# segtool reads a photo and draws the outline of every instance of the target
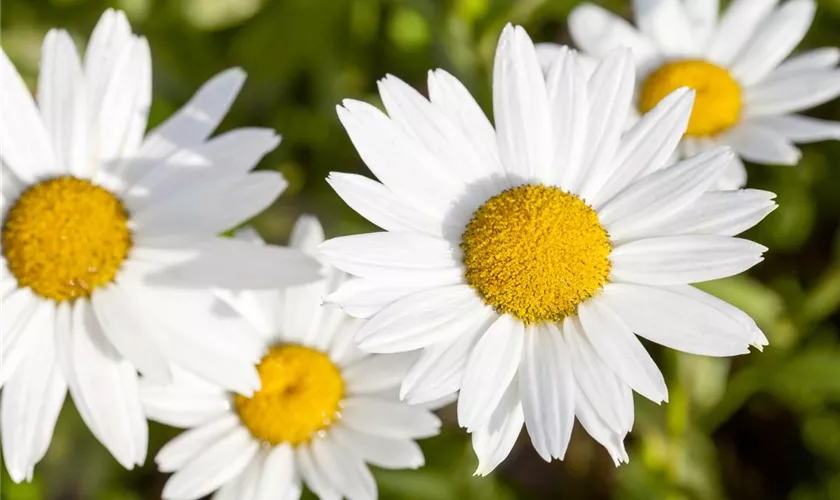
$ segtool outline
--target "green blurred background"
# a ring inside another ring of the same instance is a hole
[[[424,442],[428,465],[420,471],[376,472],[382,500],[626,499],[840,499],[840,166],[840,143],[805,145],[802,163],[796,168],[749,166],[750,186],[777,192],[780,208],[748,235],[771,249],[765,261],[746,275],[703,286],[753,315],[771,341],[766,351],[728,360],[683,355],[649,346],[664,372],[671,392],[671,402],[661,407],[637,397],[637,423],[628,440],[631,463],[616,469],[605,451],[577,427],[566,461],[547,464],[537,457],[524,434],[508,460],[489,478],[472,478],[475,463],[466,434],[458,429],[451,407],[441,412],[446,424],[442,436]],[[334,107],[346,96],[376,102],[375,81],[389,72],[424,90],[427,69],[443,66],[462,79],[488,111],[490,92],[489,70],[498,33],[507,21],[525,25],[536,41],[568,41],[565,19],[575,0],[6,0],[0,6],[1,44],[34,89],[41,40],[50,26],[66,27],[83,46],[101,12],[108,7],[125,9],[136,31],[149,37],[154,63],[154,99],[151,122],[155,125],[180,106],[210,76],[232,65],[244,68],[250,78],[221,129],[250,125],[273,127],[284,137],[281,146],[261,163],[261,168],[281,170],[291,186],[273,207],[253,222],[270,241],[283,243],[296,216],[305,212],[319,215],[329,236],[368,231],[373,227],[342,204],[323,181],[329,170],[366,172],[336,118]],[[48,455],[37,467],[33,484],[14,485],[3,470],[0,498],[5,500],[44,499],[140,500],[158,498],[166,476],[155,472],[152,456],[176,431],[153,423],[146,467],[124,472],[87,431],[71,404],[65,405]],[[840,0],[820,0],[817,20],[802,47],[840,46]],[[815,116],[840,119],[840,101],[812,111]],[[627,0],[598,2],[626,16]]]

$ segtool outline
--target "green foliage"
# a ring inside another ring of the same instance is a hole
[[[474,461],[466,434],[457,428],[451,409],[444,411],[445,434],[424,443],[428,466],[418,471],[376,471],[383,500],[485,500],[578,498],[701,499],[732,498],[840,499],[840,144],[805,145],[802,164],[794,168],[749,166],[750,186],[777,192],[780,208],[748,235],[771,248],[766,261],[744,276],[707,284],[703,287],[749,312],[768,335],[770,347],[733,360],[706,359],[653,349],[671,390],[671,402],[661,407],[637,399],[637,425],[628,440],[631,463],[615,469],[606,453],[578,428],[565,461],[546,464],[537,458],[524,435],[511,457],[489,478],[473,478]],[[4,48],[34,88],[41,39],[50,26],[66,27],[82,45],[105,7],[126,9],[135,29],[149,37],[154,60],[153,125],[179,107],[202,82],[225,67],[242,66],[250,78],[221,129],[260,125],[278,129],[284,142],[262,162],[261,168],[282,171],[292,185],[277,203],[252,223],[270,240],[283,243],[296,216],[306,212],[320,216],[330,237],[373,229],[343,205],[323,181],[329,170],[366,172],[336,118],[334,107],[345,97],[377,102],[375,81],[390,72],[423,90],[427,69],[442,66],[459,77],[488,110],[490,101],[489,70],[498,33],[506,21],[524,24],[537,41],[569,41],[564,21],[575,0],[4,0],[0,9]],[[123,471],[87,431],[68,400],[47,457],[37,467],[34,483],[14,485],[2,471],[2,500],[70,499],[126,500],[158,498],[165,476],[154,471],[153,455],[176,431],[152,424],[149,458],[140,470]],[[817,19],[803,47],[840,45],[840,1],[820,0]],[[809,114],[840,119],[840,102],[830,103]],[[626,14],[629,1],[611,0],[598,3]]]

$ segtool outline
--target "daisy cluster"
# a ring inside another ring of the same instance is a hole
[[[634,392],[657,403],[668,401],[667,383],[638,337],[684,352],[709,356],[736,356],[767,345],[767,339],[749,315],[692,285],[738,274],[761,262],[765,247],[738,236],[776,209],[773,193],[748,188],[742,161],[795,165],[801,156],[794,143],[840,138],[840,124],[796,114],[840,95],[839,50],[827,47],[789,57],[813,21],[813,0],[735,0],[720,14],[717,0],[634,0],[635,25],[588,3],[570,13],[569,28],[580,53],[570,47],[533,43],[522,27],[507,25],[500,36],[493,66],[493,123],[459,79],[441,69],[428,72],[428,98],[390,74],[377,83],[384,110],[350,98],[337,107],[338,118],[375,179],[336,171],[325,180],[348,205],[382,231],[329,239],[314,216],[300,217],[287,246],[268,245],[250,228],[222,237],[270,206],[288,185],[278,172],[252,170],[281,140],[270,129],[244,128],[213,135],[246,79],[242,70],[230,69],[212,78],[179,110],[157,127],[146,130],[152,91],[151,56],[146,39],[133,33],[124,13],[107,10],[98,23],[82,56],[65,30],[51,30],[43,41],[40,72],[34,98],[4,52],[0,53],[0,107],[2,356],[0,424],[4,465],[14,482],[32,480],[35,466],[46,454],[61,407],[68,394],[90,431],[127,470],[146,462],[149,419],[185,429],[153,458],[161,472],[172,473],[161,494],[165,499],[298,500],[305,486],[322,500],[376,500],[377,487],[369,466],[414,470],[425,463],[417,440],[438,434],[441,423],[433,411],[457,400],[457,422],[470,433],[482,476],[505,460],[525,427],[535,451],[546,461],[565,457],[575,421],[619,464],[629,460],[623,441],[634,425]]]

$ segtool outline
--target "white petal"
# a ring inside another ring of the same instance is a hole
[[[458,421],[460,426],[472,431],[487,423],[493,411],[499,404],[507,388],[517,371],[520,362],[524,339],[524,323],[510,315],[502,314],[480,338],[470,354],[462,383],[458,406]]]
[[[423,284],[419,285],[413,284],[406,285],[398,283],[376,282],[359,278],[351,278],[337,290],[323,298],[325,304],[334,304],[339,306],[350,315],[360,318],[369,318],[394,302],[422,290],[445,284],[441,283]]]
[[[502,399],[491,415],[487,423],[472,432],[472,444],[479,461],[475,475],[485,476],[491,472],[508,456],[518,437],[524,423],[524,417],[522,405],[519,399],[518,383],[515,378],[507,387]]]
[[[507,25],[502,32],[496,51],[493,74],[493,104],[500,158],[509,178],[522,182],[532,181],[551,166],[553,151],[547,93],[541,68],[532,42],[523,28]]]
[[[56,421],[66,394],[67,388],[56,353],[55,336],[55,306],[51,305],[50,309],[53,314],[51,327],[26,332],[30,335],[37,337],[37,348],[29,349],[23,364],[7,382],[3,391],[0,424],[2,431],[3,457],[7,471],[14,482],[31,481],[34,465],[43,458],[50,443]]]
[[[259,480],[256,486],[256,494],[254,500],[297,500],[300,494],[301,485],[299,476],[296,472],[294,450],[289,444],[276,445],[266,454]]]
[[[204,84],[182,108],[147,135],[139,154],[144,157],[161,158],[170,154],[180,148],[187,148],[201,143],[214,131],[226,114],[240,90],[245,80],[245,74],[240,68],[232,68],[219,73]]]
[[[530,327],[526,329],[519,376],[520,391],[525,418],[526,427],[536,450],[545,461],[549,462],[554,458],[562,459],[566,453],[574,423],[575,390],[571,362],[560,332],[550,323],[539,327]]]
[[[400,390],[400,398],[412,404],[428,403],[437,400],[460,390],[469,355],[478,339],[496,319],[496,312],[487,307],[470,314],[471,322],[464,324],[458,323],[459,330],[446,328],[450,333],[449,337],[440,342],[426,347],[405,375]]]
[[[155,457],[155,462],[161,472],[172,472],[184,467],[190,462],[201,452],[213,444],[217,442],[240,426],[240,421],[238,415],[231,413],[227,413],[210,422],[182,433],[165,444]]]
[[[595,410],[585,395],[579,394],[576,401],[575,414],[585,431],[597,441],[605,447],[611,456],[616,466],[623,462],[627,463],[629,459],[624,446],[623,442],[626,432],[617,432],[608,427],[604,421]]]
[[[358,101],[346,100],[337,109],[339,118],[364,163],[388,189],[411,206],[436,220],[442,220],[464,188],[463,183],[449,173],[445,165],[406,133],[383,113],[371,105]]]
[[[825,48],[812,49],[793,56],[781,63],[767,78],[774,79],[796,74],[798,72],[810,70],[822,70],[831,69],[840,63],[840,49],[833,47],[823,47]]]
[[[254,216],[266,208],[281,194],[289,183],[277,172],[260,171],[236,178],[224,177],[220,179],[203,183],[174,193],[166,199],[140,206],[127,202],[134,215],[132,221],[135,226],[138,245],[153,245],[157,243],[189,240],[199,237],[213,236],[225,231]]]
[[[586,77],[579,69],[575,52],[563,47],[547,76],[546,83],[553,127],[554,153],[554,162],[551,169],[543,177],[545,183],[558,185],[567,192],[575,190],[585,174],[583,161],[586,139],[588,112],[589,112]]]
[[[732,152],[725,148],[719,148],[688,159],[648,175],[622,191],[605,205],[599,212],[600,221],[607,230],[613,242],[636,238],[673,214],[689,206],[713,185],[727,167],[734,156]]]
[[[840,70],[809,70],[790,75],[782,78],[766,81],[749,88],[745,92],[744,118],[751,118],[786,114],[810,108],[828,101],[840,95]]]
[[[747,172],[745,167],[740,158],[736,156],[729,166],[719,178],[717,188],[719,190],[735,190],[743,188],[746,184],[747,180]]]
[[[118,59],[136,40],[132,33],[131,27],[124,12],[107,9],[100,18],[92,33],[86,49],[84,64],[84,71],[87,78],[90,93],[92,110],[100,110],[107,86],[116,78],[121,78],[115,72]]]
[[[598,207],[629,185],[644,175],[657,171],[668,164],[682,138],[690,117],[695,95],[695,91],[682,88],[671,93],[663,99],[621,138],[615,157],[609,162],[613,169],[601,190],[592,197],[591,204]]]
[[[169,383],[172,377],[168,363],[151,334],[152,329],[148,326],[144,319],[130,303],[128,296],[117,284],[101,288],[95,292],[91,298],[93,310],[105,336],[121,355],[132,363],[135,369],[152,381],[158,383]]]
[[[770,116],[765,118],[757,119],[756,123],[763,128],[796,143],[807,143],[828,140],[840,140],[840,122],[820,119],[799,115],[783,115],[781,116]]]
[[[105,83],[101,100],[97,102],[92,90],[90,96],[93,114],[98,112],[99,124],[99,154],[103,161],[129,156],[135,153],[141,144],[146,129],[152,91],[151,57],[148,43],[145,38],[139,38],[122,50],[114,64],[110,80]],[[91,75],[87,74],[90,83]]]
[[[662,374],[643,346],[619,316],[597,298],[579,304],[579,315],[584,335],[604,362],[626,383],[638,393],[656,403],[668,400],[668,392]]]
[[[655,285],[669,285],[702,282],[730,276],[742,272],[763,260],[761,255],[767,248],[750,241],[737,238],[712,235],[687,235],[645,239],[624,244],[614,249],[610,257],[612,264],[612,278],[619,281]]]
[[[694,38],[697,45],[702,48],[707,43],[717,26],[719,10],[719,0],[684,0],[683,4],[687,18],[693,29]]]
[[[49,324],[48,318],[52,316],[50,303],[36,297],[29,288],[15,288],[2,299],[2,308],[3,312],[0,316],[0,333],[2,340],[0,347],[2,371],[0,369],[0,384],[11,377],[37,339],[36,335],[28,334],[35,329],[40,329],[41,325]]]
[[[340,197],[355,211],[372,223],[388,231],[418,231],[426,234],[438,236],[442,235],[441,223],[428,215],[407,204],[405,200],[397,196],[381,183],[356,174],[350,174],[331,172],[326,180]]]
[[[610,162],[614,156],[631,106],[634,84],[634,66],[630,51],[623,48],[614,51],[602,61],[588,82],[588,95],[590,106],[587,128],[586,158],[583,164],[587,174],[578,192],[586,200],[597,193],[606,181],[610,172]]]
[[[42,58],[38,86],[38,102],[45,125],[52,138],[53,148],[64,171],[83,177],[89,177],[98,164],[93,148],[90,111],[86,83],[76,48],[68,33],[62,30],[51,30],[45,38],[42,48]]]
[[[746,160],[758,163],[770,164],[791,165],[797,164],[801,157],[801,152],[785,137],[756,123],[744,123],[727,132],[720,140],[731,146],[733,150]]]
[[[434,414],[420,407],[413,407],[400,402],[366,397],[352,397],[342,402],[341,414],[342,422],[355,431],[382,437],[397,439],[418,439],[438,435],[440,427],[440,421]]]
[[[583,3],[573,9],[569,15],[568,20],[570,34],[576,46],[591,55],[601,58],[605,57],[616,48],[627,47],[631,49],[635,58],[638,63],[643,63],[656,56],[657,49],[652,43],[650,39],[625,20],[601,7],[588,3]]]
[[[647,339],[670,348],[693,354],[709,356],[731,356],[748,353],[747,333],[742,325],[713,307],[662,288],[627,284],[610,284],[605,287],[600,300],[613,310],[633,332]]]
[[[315,495],[320,500],[341,500],[343,495],[335,490],[335,488],[326,477],[326,471],[323,471],[315,461],[309,443],[300,445],[295,449],[296,459],[301,475],[307,486]]]
[[[3,145],[1,154],[4,162],[20,180],[29,183],[42,176],[54,175],[61,171],[53,153],[52,140],[29,90],[4,51],[0,49],[0,93],[3,97],[3,104],[0,108],[0,141]]]
[[[342,374],[345,384],[347,394],[353,395],[378,392],[398,386],[412,362],[417,356],[414,352],[385,355],[371,355],[362,360],[352,364],[344,370]]]
[[[329,431],[333,438],[348,450],[352,450],[368,463],[386,469],[416,469],[423,466],[425,462],[422,450],[413,440],[383,437],[354,431],[354,430],[337,425]]]
[[[149,276],[149,284],[168,285],[196,288],[218,287],[237,290],[242,289],[273,289],[312,282],[320,278],[320,264],[313,258],[297,250],[273,245],[260,245],[235,239],[219,237],[195,245],[195,255],[192,260],[167,267],[163,272]]]
[[[733,0],[721,18],[716,32],[707,51],[706,55],[710,61],[722,66],[728,66],[741,51],[744,46],[749,42],[760,24],[773,10],[779,0]]]
[[[630,388],[601,358],[588,340],[578,317],[566,317],[562,326],[564,340],[569,351],[569,358],[572,364],[576,383],[575,406],[582,399],[586,399],[604,424],[614,431],[622,434],[629,431],[634,421],[632,402],[632,394],[628,398],[627,393],[632,393]],[[629,408],[624,403],[629,399]]]
[[[127,360],[122,359],[105,337],[88,301],[78,299],[73,306],[71,332],[59,332],[58,337],[63,344],[60,349],[66,357],[65,368],[70,392],[82,418],[95,436],[111,453],[122,466],[129,469],[144,462],[147,450],[148,430],[139,397],[137,373]]]
[[[211,498],[213,500],[257,500],[256,495],[257,485],[262,478],[264,473],[264,466],[266,455],[265,450],[260,450],[256,455],[240,474],[220,487]],[[277,499],[278,495],[274,495],[272,498]]]
[[[485,114],[465,86],[456,78],[444,70],[438,69],[428,73],[428,87],[429,97],[433,105],[454,124],[459,127],[475,151],[479,155],[488,171],[498,174],[503,174],[504,170],[500,162],[495,130]]]
[[[455,268],[459,266],[460,252],[452,243],[445,239],[418,233],[402,232],[381,232],[347,236],[331,239],[319,246],[318,253],[332,265],[346,272],[359,276],[370,276],[369,268],[380,268],[438,270]]]
[[[214,491],[222,485],[242,472],[255,456],[259,448],[259,442],[253,439],[248,430],[243,427],[237,427],[206,448],[197,453],[190,462],[171,476],[163,488],[162,498],[168,500],[189,500],[202,497]]]
[[[193,375],[180,369],[173,370],[174,379],[172,383],[164,385],[155,384],[146,379],[140,379],[140,395],[146,414],[148,418],[175,427],[186,428],[198,426],[215,419],[231,409],[231,395],[212,384],[204,381]]]
[[[804,37],[813,20],[816,6],[812,0],[788,0],[764,20],[741,52],[733,62],[730,72],[742,85],[748,86],[760,81],[785,59]]]
[[[370,352],[402,352],[418,349],[445,339],[451,334],[452,329],[463,327],[463,323],[468,321],[468,316],[479,310],[482,306],[480,300],[468,285],[456,285],[427,290],[413,294],[390,305],[371,318],[355,335],[361,349]]]
[[[644,233],[643,237],[662,236],[672,234],[714,234],[724,236],[734,236],[754,226],[777,207],[774,201],[775,194],[765,191],[748,189],[729,191],[711,191],[704,194],[688,207],[666,219]]]
[[[351,451],[345,449],[328,433],[325,437],[316,437],[311,441],[310,448],[316,462],[335,488],[349,500],[375,500],[377,496],[376,483],[370,471],[360,457]]]
[[[640,30],[655,42],[659,51],[667,56],[691,56],[699,53],[699,45],[693,37],[692,29],[681,2],[677,0],[633,0],[633,8],[636,24]]]
[[[768,345],[768,340],[764,334],[758,327],[751,317],[736,307],[714,296],[689,285],[681,285],[667,288],[675,293],[681,294],[715,308],[735,321],[741,324],[743,328],[742,332],[746,332],[746,339],[754,346],[761,350],[763,346]]]

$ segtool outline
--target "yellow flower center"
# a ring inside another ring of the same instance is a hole
[[[251,398],[236,395],[235,402],[241,420],[255,438],[273,445],[286,442],[295,445],[308,441],[315,434],[329,427],[339,416],[339,404],[343,394],[343,381],[339,370],[324,353],[298,345],[282,345],[270,349],[258,366],[262,387]]]
[[[9,211],[2,227],[2,248],[9,268],[21,287],[29,287],[41,297],[59,302],[80,297],[89,297],[94,289],[113,280],[131,247],[131,235],[128,225],[128,215],[121,201],[110,192],[86,180],[65,175],[38,183],[21,194]]]
[[[465,274],[468,283],[498,312],[512,314],[528,324],[544,321],[554,322],[576,313],[577,305],[593,296],[608,280],[611,265],[609,258],[611,246],[608,234],[600,224],[597,213],[579,198],[558,188],[539,185],[523,185],[503,192],[489,199],[474,213],[463,234],[461,246],[464,252]]]
[[[701,137],[714,135],[724,131],[737,123],[739,119],[742,105],[742,93],[740,85],[736,82],[726,69],[701,60],[687,60],[665,64],[648,76],[642,86],[639,107],[643,113],[650,111],[665,97],[673,91],[681,87],[688,87],[696,90],[696,97],[686,132],[687,136]]]

